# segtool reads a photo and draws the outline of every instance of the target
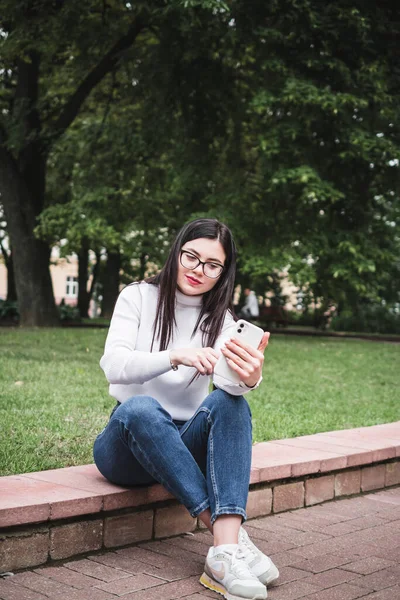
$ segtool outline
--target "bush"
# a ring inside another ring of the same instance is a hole
[[[81,318],[77,307],[65,304],[60,304],[58,307],[59,314],[60,316],[60,320],[64,322],[80,322]]]
[[[314,326],[314,313],[309,311],[297,311],[293,310],[291,311],[287,311],[288,318],[289,320],[289,324],[295,325],[308,326]]]
[[[19,320],[19,313],[17,303],[14,301],[0,300],[0,321],[17,324]]]
[[[314,327],[323,330],[327,328],[328,323],[328,319],[327,315],[323,313],[319,308],[314,310],[309,310],[300,312],[296,311],[287,311],[289,321],[289,325],[294,325],[308,327]]]
[[[19,311],[17,302],[13,301],[13,302],[0,299],[0,323],[7,324],[18,324],[19,320]],[[81,322],[78,307],[64,304],[60,304],[57,308],[60,316],[60,320],[64,322]]]
[[[383,306],[379,305],[364,306],[356,315],[345,310],[340,316],[333,317],[330,328],[335,331],[347,331],[373,333],[392,334],[400,334],[400,315],[394,307]]]

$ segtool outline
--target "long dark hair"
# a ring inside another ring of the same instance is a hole
[[[204,347],[213,347],[221,331],[226,312],[230,311],[234,316],[232,301],[236,268],[236,249],[232,234],[228,227],[215,219],[202,218],[187,223],[178,233],[172,246],[166,262],[159,274],[146,279],[147,283],[156,284],[159,288],[157,310],[153,328],[152,349],[155,338],[159,339],[160,351],[165,350],[170,342],[176,321],[175,316],[175,298],[177,287],[178,264],[180,259],[180,251],[185,243],[200,238],[206,238],[219,241],[224,249],[226,256],[224,269],[215,286],[203,295],[200,314],[192,335],[196,333],[199,325],[203,333],[202,342]]]

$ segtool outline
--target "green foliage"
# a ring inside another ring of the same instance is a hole
[[[4,321],[8,323],[18,323],[19,317],[18,306],[16,302],[9,301],[0,299],[0,321]]]
[[[62,303],[58,307],[59,314],[61,322],[81,322],[81,318],[77,307]]]
[[[378,305],[362,306],[356,314],[344,310],[339,316],[333,317],[330,328],[335,331],[343,331],[390,334],[400,334],[400,313],[399,306],[394,307]]]
[[[397,73],[390,68],[395,52],[388,39],[396,39],[399,33],[398,20],[384,4],[356,6],[287,1],[282,3],[258,3],[252,12],[242,5],[237,5],[237,34],[242,43],[241,79],[247,83],[246,94],[250,108],[241,123],[244,170],[234,175],[236,214],[248,253],[258,258],[248,260],[248,269],[255,263],[260,276],[259,263],[265,262],[265,277],[270,270],[268,263],[273,255],[277,271],[289,265],[289,276],[299,287],[308,288],[316,302],[346,304],[354,309],[364,300],[395,299],[399,285],[399,162],[398,105],[395,92],[398,87]],[[252,25],[255,21],[261,25],[255,31]],[[224,204],[222,189],[218,199]]]
[[[302,326],[309,327],[314,327],[315,325],[314,313],[309,311],[287,311],[288,320],[290,325]]]
[[[18,303],[4,300],[0,300],[0,320],[9,323],[13,323],[18,324],[19,318]],[[60,304],[58,308],[60,319],[62,321],[80,322],[80,318],[78,309],[74,306],[72,306],[65,304]]]
[[[0,104],[7,148],[19,157],[29,142],[39,139],[48,158],[44,209],[40,215],[35,234],[62,247],[63,253],[78,252],[84,239],[93,251],[121,252],[125,279],[138,276],[162,263],[170,240],[182,223],[197,214],[218,217],[233,228],[239,251],[239,282],[252,281],[262,294],[284,269],[311,303],[351,308],[354,313],[363,302],[398,302],[400,285],[399,186],[400,153],[397,50],[400,34],[398,9],[384,2],[370,3],[350,2],[322,3],[316,0],[257,1],[179,0],[130,3],[70,3],[15,4],[8,0],[2,5],[8,34],[0,38]],[[137,25],[139,34],[116,57],[66,122],[65,117],[76,94],[99,67],[107,53]],[[39,95],[33,107],[23,98],[14,99],[22,64],[29,64],[39,56]]]

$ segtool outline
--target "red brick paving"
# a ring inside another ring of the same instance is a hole
[[[270,600],[357,600],[400,600],[400,487],[353,498],[339,500],[248,521],[247,530],[256,544],[271,555],[282,573],[278,584],[269,588],[268,596]],[[205,600],[221,597],[199,585],[198,578],[201,573],[205,555],[212,539],[208,532],[202,531],[154,542],[148,542],[118,550],[90,554],[82,558],[24,571],[0,580],[0,600],[151,600]]]

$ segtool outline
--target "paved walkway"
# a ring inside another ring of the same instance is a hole
[[[273,558],[281,573],[278,585],[269,588],[268,596],[270,600],[295,600],[299,598],[310,600],[353,600],[359,598],[371,600],[400,600],[400,487],[341,500],[249,521],[245,528],[259,547]],[[204,600],[221,597],[203,588],[198,582],[211,538],[209,532],[200,532],[104,553],[90,555],[82,559],[26,571],[0,581],[0,600],[115,600],[120,597],[124,600]]]

